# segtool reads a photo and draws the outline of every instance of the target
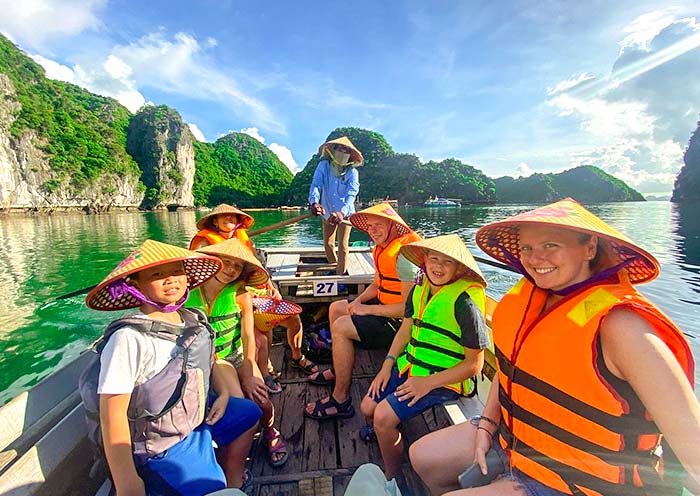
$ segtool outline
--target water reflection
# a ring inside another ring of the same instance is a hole
[[[700,202],[691,202],[693,203],[674,204],[673,209],[676,219],[676,223],[674,231],[677,236],[677,248],[679,261],[678,266],[685,273],[681,275],[682,280],[686,282],[689,288],[696,293],[700,293]],[[686,298],[683,301],[694,304],[698,304],[698,297],[690,299]]]

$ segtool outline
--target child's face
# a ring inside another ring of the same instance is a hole
[[[216,278],[218,281],[224,284],[228,284],[237,280],[241,275],[245,267],[245,263],[241,260],[225,257],[221,257],[223,264],[222,269],[217,273]]]
[[[237,215],[233,214],[225,214],[219,215],[214,219],[214,225],[220,232],[229,233],[235,230],[236,226],[238,223],[238,219]]]
[[[425,261],[426,271],[431,282],[437,285],[443,285],[452,280],[455,276],[459,267],[459,265],[457,261],[451,258],[431,250],[426,254]]]
[[[182,263],[178,261],[161,265],[151,268],[145,269],[135,274],[132,280],[135,286],[150,300],[163,305],[174,304],[181,300],[185,294],[188,284],[188,279]]]

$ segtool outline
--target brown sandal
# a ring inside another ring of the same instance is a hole
[[[304,374],[309,375],[313,374],[318,372],[318,366],[313,362],[307,358],[302,354],[298,359],[292,358],[290,363],[291,367],[297,369],[301,370]]]

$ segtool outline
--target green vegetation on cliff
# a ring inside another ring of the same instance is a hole
[[[676,179],[673,194],[671,201],[675,202],[700,201],[700,121],[698,121],[697,126],[690,139],[684,155],[684,165]]]
[[[126,131],[130,117],[129,111],[112,98],[101,97],[71,84],[47,79],[43,68],[23,53],[6,38],[0,35],[0,72],[8,77],[15,89],[15,95],[6,97],[17,101],[21,107],[10,129],[13,136],[18,139],[26,132],[32,131],[36,132],[35,145],[49,156],[49,164],[56,178],[44,185],[48,192],[60,185],[65,178],[72,187],[80,189],[104,173],[138,176],[140,172],[136,163],[125,151]]]
[[[578,167],[556,174],[534,174],[528,177],[523,177],[516,179],[507,176],[495,179],[496,194],[498,203],[543,203],[555,201],[567,197],[572,197],[581,202],[630,201],[644,201],[643,196],[620,180],[596,167],[588,165]]]
[[[430,162],[422,164],[416,155],[395,153],[382,135],[373,131],[349,127],[336,129],[327,137],[326,141],[342,136],[347,136],[363,154],[366,163],[359,169],[360,177],[360,198],[365,201],[388,196],[393,199],[398,199],[400,203],[421,203],[431,196],[437,195],[458,198],[470,202],[481,203],[494,201],[495,191],[493,181],[477,169],[456,159],[447,159],[440,162]],[[306,203],[312,178],[320,157],[316,153],[300,173],[296,175],[289,189],[286,201],[290,204],[302,204]]]
[[[292,181],[292,173],[269,148],[247,134],[239,133],[231,133],[212,144],[208,143],[194,142],[196,166],[193,193],[196,205],[215,205],[223,202],[234,203],[243,208],[280,205],[283,196]]]
[[[179,144],[191,144],[194,140],[188,128],[177,111],[165,105],[155,106],[149,105],[144,107],[131,118],[128,130],[126,147],[128,152],[136,161],[142,170],[141,181],[146,188],[145,196],[142,206],[146,208],[161,206],[172,203],[184,181],[183,174],[178,163],[176,151]]]

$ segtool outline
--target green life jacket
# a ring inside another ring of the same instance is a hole
[[[459,296],[466,292],[484,314],[485,308],[485,291],[482,285],[474,281],[461,279],[442,287],[429,299],[430,284],[425,277],[423,283],[415,287],[412,296],[413,309],[411,337],[404,353],[397,358],[397,366],[401,374],[408,372],[409,376],[427,376],[451,368],[465,359],[464,348],[460,341],[462,332],[455,315],[455,304]],[[461,382],[444,386],[466,396],[472,396],[475,390],[473,381],[468,378]]]
[[[225,358],[238,350],[241,354],[243,350],[241,335],[241,310],[236,301],[236,295],[239,288],[243,285],[245,281],[238,281],[232,284],[225,286],[211,304],[206,301],[203,288],[199,287],[191,291],[188,299],[185,304],[186,307],[193,307],[202,309],[207,315],[208,321],[216,333],[215,344],[215,351],[218,358]]]

